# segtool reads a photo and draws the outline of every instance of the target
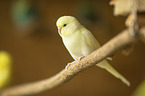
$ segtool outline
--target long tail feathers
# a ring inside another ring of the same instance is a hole
[[[128,86],[130,86],[130,82],[118,72],[105,60],[96,65],[98,66],[105,69],[110,73],[115,76],[115,77],[119,79]]]

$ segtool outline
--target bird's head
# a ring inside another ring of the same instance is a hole
[[[67,36],[71,35],[79,29],[81,25],[78,20],[74,17],[70,16],[63,16],[61,17],[57,20],[56,25],[58,29],[58,31],[61,37],[62,36]]]

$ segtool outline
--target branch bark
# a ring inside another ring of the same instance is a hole
[[[36,94],[44,91],[52,89],[61,85],[68,81],[82,71],[92,66],[96,65],[96,63],[98,63],[103,60],[107,57],[111,55],[118,50],[125,47],[127,45],[134,41],[133,40],[137,38],[138,37],[132,37],[129,33],[128,29],[125,30],[115,37],[108,42],[97,50],[93,52],[89,55],[83,58],[79,61],[73,62],[74,63],[69,66],[68,65],[67,69],[63,69],[62,71],[55,75],[45,80],[43,80],[32,83],[21,85],[14,87],[3,90],[0,94],[0,96],[12,96],[29,95]],[[136,36],[143,38],[145,41],[145,28],[143,28],[142,31],[138,32],[139,35]]]

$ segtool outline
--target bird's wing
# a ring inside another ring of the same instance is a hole
[[[94,50],[98,49],[100,46],[99,42],[98,42],[90,31],[84,28],[81,30],[81,31],[88,45]]]

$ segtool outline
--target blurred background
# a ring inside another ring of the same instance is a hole
[[[47,0],[1,0],[0,3],[0,51],[3,50],[7,51],[12,57],[12,74],[11,83],[9,87],[26,83],[37,81],[48,78],[54,75],[60,71],[65,67],[67,63],[72,62],[73,60],[65,48],[57,31],[56,25],[56,21],[60,16],[67,15],[71,15],[76,17],[81,23],[83,25],[91,31],[100,43],[102,45],[105,43],[124,29],[125,29],[124,23],[126,17],[119,16],[117,17],[113,16],[113,6],[109,6],[109,0]],[[84,71],[79,74],[74,78],[61,86],[49,91],[47,91],[35,96],[131,96],[136,89],[139,84],[145,79],[145,45],[141,42],[136,42],[134,49],[130,55],[126,56],[122,54],[122,51],[119,51],[114,54],[113,61],[109,61],[112,66],[113,66],[132,83],[130,87],[128,87],[119,80],[114,77],[104,70],[97,67],[92,67]]]

